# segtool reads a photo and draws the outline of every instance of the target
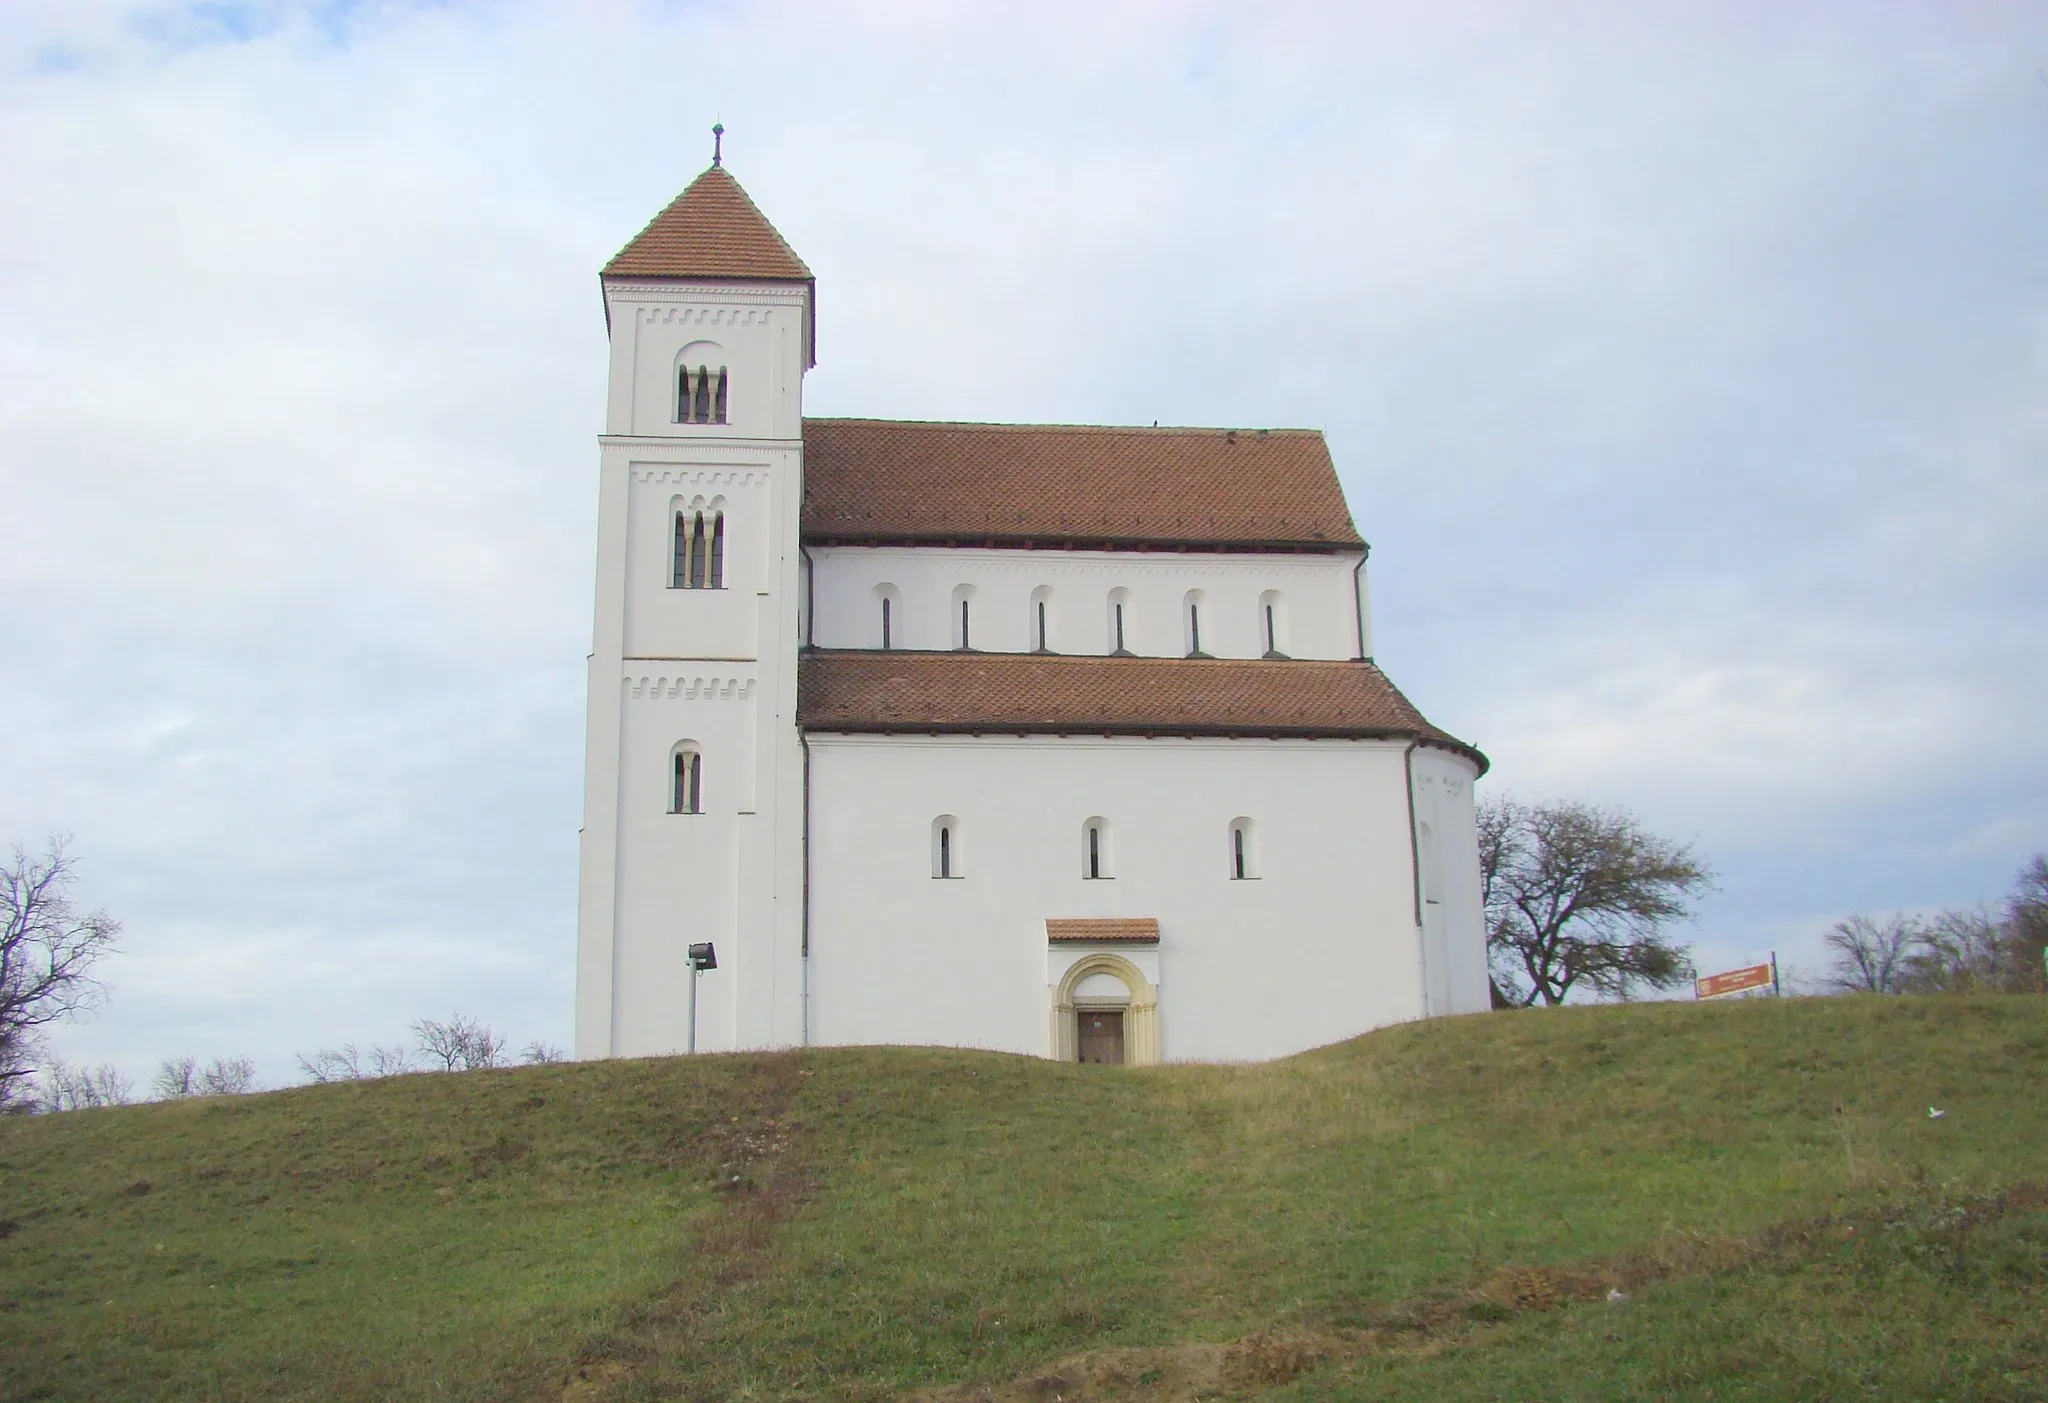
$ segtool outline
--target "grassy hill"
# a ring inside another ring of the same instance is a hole
[[[2048,1000],[1989,998],[1754,1002],[1526,1011],[1405,1026],[1272,1065],[1123,1070],[967,1052],[865,1049],[580,1065],[391,1080],[26,1119],[0,1124],[0,1399],[1147,1399],[2042,1398],[2048,1379]]]

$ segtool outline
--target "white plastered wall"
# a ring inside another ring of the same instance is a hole
[[[917,1043],[980,1046],[1047,1056],[1052,969],[1044,923],[1047,917],[1157,917],[1162,941],[1147,961],[1158,986],[1161,1054],[1168,1060],[1270,1058],[1422,1015],[1404,742],[975,737],[971,738],[811,735],[811,1037],[822,1044]],[[1084,820],[1100,815],[1112,825],[1114,879],[1084,878]],[[959,816],[956,881],[932,878],[930,823],[940,813]],[[1231,880],[1228,829],[1238,816],[1256,823],[1259,877]]]
[[[1418,746],[1410,757],[1416,829],[1416,863],[1421,880],[1422,944],[1428,1015],[1483,1012],[1491,1007],[1477,841],[1474,787],[1478,766],[1465,756],[1432,746]]]
[[[589,673],[585,808],[580,860],[576,1033],[578,1057],[660,1054],[687,1046],[689,981],[683,949],[699,939],[717,944],[720,968],[701,979],[697,1045],[701,1050],[786,1045],[802,1040],[802,757],[794,721],[799,597],[797,522],[802,493],[800,427],[809,295],[801,286],[762,284],[607,283],[613,361],[605,437],[601,439],[595,630]],[[727,513],[724,589],[672,589],[673,511],[699,502]],[[676,423],[670,379],[680,349],[707,340],[718,342],[730,374],[727,424]],[[704,757],[703,813],[670,813],[671,755],[680,741],[694,742]]]
[[[1207,596],[1200,630],[1205,654],[1252,659],[1266,653],[1262,596],[1279,593],[1276,616],[1284,652],[1295,658],[1339,660],[1361,657],[1357,554],[1220,554],[844,547],[812,547],[810,642],[821,648],[880,648],[879,587],[894,586],[901,603],[893,612],[892,647],[938,651],[956,646],[956,589],[972,587],[972,645],[981,651],[1026,652],[1036,647],[1034,592],[1047,597],[1048,646],[1053,652],[1102,655],[1112,651],[1111,591],[1126,590],[1125,647],[1140,656],[1173,657],[1186,655],[1183,603],[1191,590]]]

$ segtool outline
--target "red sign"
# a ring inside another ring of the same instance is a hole
[[[1719,973],[1696,979],[1696,998],[1709,999],[1773,986],[1774,980],[1772,963],[1765,963]]]

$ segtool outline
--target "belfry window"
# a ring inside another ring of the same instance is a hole
[[[727,420],[728,388],[728,372],[725,366],[714,368],[701,364],[694,367],[684,364],[678,368],[676,422],[690,424],[725,424]]]
[[[720,510],[707,514],[704,510],[680,511],[676,514],[671,588],[723,588],[725,541],[724,513]]]
[[[673,755],[671,808],[670,812],[678,814],[698,814],[702,812],[702,755],[695,748],[678,747]]]

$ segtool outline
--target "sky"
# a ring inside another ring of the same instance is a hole
[[[82,897],[125,922],[103,1011],[56,1034],[58,1053],[146,1078],[163,1057],[251,1056],[271,1086],[318,1046],[401,1042],[415,1018],[469,1014],[518,1042],[570,1042],[576,848],[605,336],[596,269],[705,165],[720,120],[728,165],[819,277],[819,351],[808,411],[882,417],[1322,428],[1371,553],[1376,657],[1424,712],[1492,757],[1482,792],[1616,804],[1702,853],[1718,876],[1685,937],[1705,970],[1766,957],[1817,971],[1822,930],[1841,916],[1997,901],[2048,836],[2048,199],[2048,9],[2035,4],[1227,4],[145,3],[9,0],[0,20],[0,842],[72,834]]]

